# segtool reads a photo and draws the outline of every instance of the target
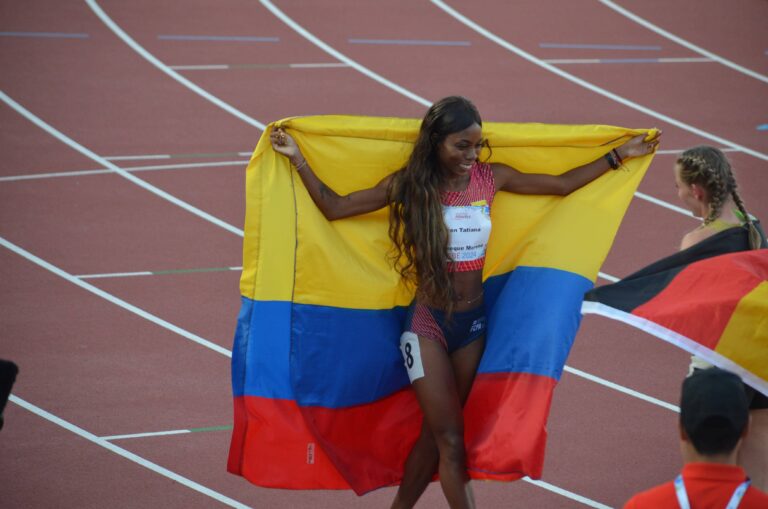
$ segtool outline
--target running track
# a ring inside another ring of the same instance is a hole
[[[729,149],[748,208],[768,219],[768,131],[758,128],[768,123],[768,35],[761,24],[768,16],[766,2],[744,0],[735,12],[727,1],[600,1],[474,2],[337,0],[322,2],[236,0],[30,1],[0,5],[0,134],[0,357],[14,359],[22,368],[0,437],[0,499],[6,507],[214,507],[222,505],[279,508],[386,507],[394,489],[383,489],[359,499],[350,492],[298,492],[261,489],[224,472],[231,416],[228,352],[239,306],[238,271],[243,217],[243,169],[265,123],[287,116],[332,113],[421,117],[428,102],[453,93],[473,97],[486,120],[613,124],[664,129],[663,145],[626,216],[602,273],[616,278],[675,250],[681,236],[697,222],[664,203],[677,205],[671,173],[675,150],[704,142]],[[553,402],[544,484],[474,483],[479,507],[619,507],[632,493],[671,478],[679,467],[673,408],[687,363],[686,354],[619,324],[594,316],[585,318]],[[438,485],[430,486],[419,507],[444,507]],[[645,26],[615,9],[623,7],[646,21]],[[287,64],[335,64],[292,67]]]

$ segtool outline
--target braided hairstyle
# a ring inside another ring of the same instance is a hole
[[[704,225],[710,224],[721,215],[723,206],[730,194],[734,202],[745,219],[749,230],[749,240],[751,249],[758,249],[762,243],[761,235],[747,211],[743,201],[737,191],[737,185],[729,162],[723,152],[715,147],[707,146],[697,146],[683,152],[676,162],[679,166],[679,173],[681,181],[689,186],[695,184],[701,187],[706,191],[709,202],[709,214],[704,220]]]

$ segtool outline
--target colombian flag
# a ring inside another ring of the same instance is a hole
[[[406,309],[413,297],[385,257],[390,249],[387,209],[330,223],[322,216],[286,158],[273,152],[267,136],[271,128],[283,127],[295,138],[312,168],[327,185],[341,194],[372,186],[404,165],[412,149],[421,121],[412,119],[322,116],[289,119],[272,124],[260,139],[247,170],[247,206],[241,287],[242,305],[235,336],[232,369],[235,416],[228,470],[262,486],[301,489],[354,489],[358,494],[400,482],[406,457],[420,432],[421,416],[398,348]],[[626,209],[652,157],[630,160],[623,171],[613,171],[566,197],[497,194],[492,211],[493,229],[483,272],[489,321],[486,351],[465,410],[469,468],[472,477],[511,480],[525,476],[541,477],[550,401],[578,327],[583,293],[590,289]],[[483,128],[492,148],[480,159],[505,163],[523,171],[555,174],[589,162],[641,132],[616,127],[486,123]]]
[[[688,351],[719,367],[739,374],[747,384],[768,395],[768,249],[749,250],[748,229],[736,227],[725,230],[697,244],[653,264],[614,284],[599,287],[587,293],[582,309],[584,313],[600,314],[632,325]]]

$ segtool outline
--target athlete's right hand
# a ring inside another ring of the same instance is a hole
[[[277,152],[286,156],[293,161],[301,158],[301,152],[295,140],[281,128],[271,130],[270,139],[273,149]]]

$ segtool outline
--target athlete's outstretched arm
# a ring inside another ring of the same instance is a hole
[[[612,168],[608,158],[613,157],[609,153],[596,160],[558,175],[537,174],[523,173],[513,168],[500,164],[493,164],[492,168],[497,189],[520,194],[540,194],[567,195],[592,181]],[[635,136],[616,149],[620,161],[652,153],[658,145],[661,132],[653,140],[645,141],[646,134]]]
[[[342,196],[331,189],[318,178],[302,154],[294,139],[281,129],[274,129],[270,134],[270,140],[275,151],[288,157],[300,176],[310,195],[315,203],[327,219],[333,220],[371,212],[387,205],[387,189],[392,176],[388,176],[381,180],[377,185]]]

